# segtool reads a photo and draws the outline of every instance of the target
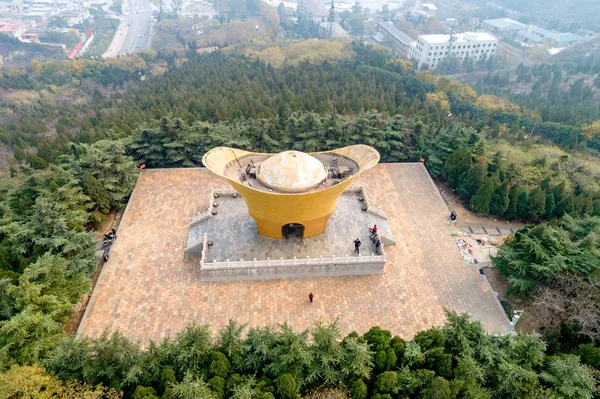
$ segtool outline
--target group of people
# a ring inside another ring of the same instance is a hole
[[[376,253],[379,254],[381,249],[381,242],[380,237],[378,233],[378,228],[376,224],[371,228],[369,228],[370,238],[372,242],[376,249]],[[358,239],[354,240],[355,253],[359,254],[360,252],[361,241],[357,238]]]
[[[112,245],[114,241],[117,237],[115,229],[111,229],[109,232],[104,234],[104,240],[102,246],[103,252],[102,259],[106,262],[108,261],[109,257],[109,252]]]

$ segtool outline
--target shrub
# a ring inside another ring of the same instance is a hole
[[[230,363],[227,357],[223,353],[219,352],[213,352],[213,359],[209,367],[209,373],[213,376],[217,376],[225,378],[229,373],[230,367]]]
[[[277,383],[277,392],[282,399],[292,399],[296,398],[297,390],[297,384],[293,376],[289,374],[283,374],[279,379]]]
[[[357,380],[351,385],[350,390],[351,395],[352,399],[366,399],[368,394],[368,390],[366,384],[361,380]]]
[[[208,384],[212,390],[220,396],[222,397],[224,393],[225,389],[225,382],[224,378],[217,376],[216,376],[208,380]]]
[[[600,348],[595,346],[594,344],[580,344],[573,354],[580,356],[582,363],[590,366],[596,369],[600,369]]]
[[[376,392],[381,393],[396,393],[398,390],[398,376],[396,372],[390,371],[386,371],[377,376],[375,384],[375,388]]]
[[[448,381],[442,377],[437,376],[431,381],[430,385],[423,389],[421,393],[420,397],[424,399],[451,399],[451,394],[450,385]]]
[[[132,399],[158,399],[159,397],[155,389],[151,387],[137,386],[132,396]]]

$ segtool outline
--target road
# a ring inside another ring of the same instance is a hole
[[[128,0],[129,14],[124,16],[128,28],[126,32],[120,32],[117,34],[123,34],[125,38],[124,42],[119,52],[119,55],[129,54],[137,50],[143,49],[149,45],[153,18],[152,17],[152,10],[149,0]]]
[[[125,55],[147,47],[150,45],[151,32],[153,20],[152,11],[149,0],[127,0],[123,2],[123,11],[122,15],[115,16],[121,21],[119,26],[107,51],[103,54],[103,58],[114,58],[120,55]]]

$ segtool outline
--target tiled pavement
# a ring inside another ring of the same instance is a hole
[[[297,329],[308,328],[318,319],[327,321],[339,316],[342,330],[345,334],[353,330],[362,333],[375,324],[407,339],[419,331],[444,322],[443,307],[471,314],[491,332],[503,332],[508,321],[486,282],[474,265],[464,263],[450,234],[453,227],[447,226],[448,210],[422,164],[381,164],[362,175],[356,183],[365,185],[374,206],[385,211],[398,245],[386,248],[388,259],[385,274],[372,276],[199,283],[196,260],[184,261],[183,251],[186,241],[190,218],[197,208],[206,208],[210,189],[214,187],[226,188],[225,182],[204,169],[144,170],[131,198],[119,229],[119,237],[111,250],[111,259],[104,267],[78,331],[79,335],[99,336],[105,329],[119,330],[131,338],[146,342],[150,339],[158,340],[178,332],[191,320],[212,324],[215,329],[222,326],[231,318],[251,326],[275,324],[286,320]],[[307,297],[311,290],[315,295],[315,302],[310,304]]]
[[[298,237],[290,237],[283,240],[275,240],[258,235],[256,224],[248,213],[246,205],[242,198],[219,197],[218,215],[209,218],[206,226],[207,238],[215,244],[208,249],[208,261],[222,262],[227,261],[251,260],[306,258],[355,256],[353,241],[358,237],[361,241],[361,255],[372,255],[376,250],[369,238],[369,228],[378,223],[378,229],[383,232],[388,232],[387,236],[393,239],[393,233],[389,234],[388,222],[380,217],[361,210],[363,203],[358,200],[359,194],[352,192],[346,192],[338,199],[335,210],[328,222],[326,232],[318,236],[305,239]]]

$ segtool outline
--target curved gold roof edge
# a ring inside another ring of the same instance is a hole
[[[240,158],[249,155],[265,155],[272,156],[278,153],[268,153],[254,152],[228,147],[217,147],[208,151],[202,158],[203,165],[212,172],[235,184],[243,184],[226,176],[224,172],[226,166]],[[362,144],[357,144],[332,150],[308,153],[309,155],[322,154],[338,154],[350,158],[358,164],[359,168],[357,173],[348,178],[353,179],[362,173],[375,166],[380,161],[380,154],[376,149],[370,146]],[[278,192],[272,194],[296,196],[310,194],[311,192],[291,193]],[[246,188],[256,192],[269,193],[249,186],[245,186]],[[325,191],[333,187],[328,187],[311,193],[313,193]]]

